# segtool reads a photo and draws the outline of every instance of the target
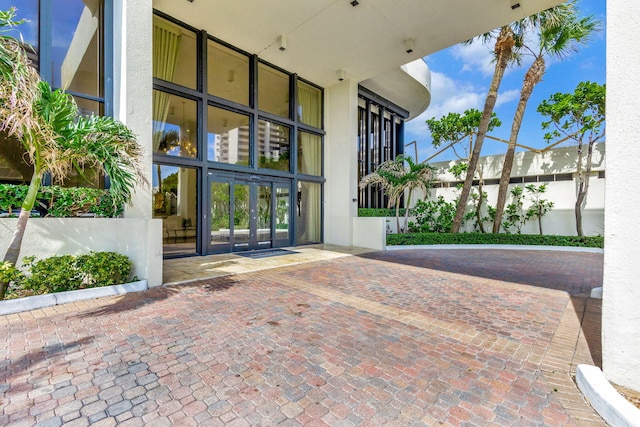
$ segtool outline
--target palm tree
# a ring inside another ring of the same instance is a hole
[[[407,192],[407,197],[406,202],[404,232],[408,234],[408,218],[412,195],[415,190],[422,190],[426,197],[429,195],[428,190],[431,185],[433,168],[429,165],[425,163],[417,163],[409,156],[399,155],[393,160],[387,161],[379,165],[376,171],[362,178],[359,184],[361,188],[374,184],[380,185],[389,198],[389,202],[388,207],[395,205],[396,209],[396,219],[398,232],[400,231],[399,212],[400,202],[405,192]]]
[[[529,17],[521,23],[530,31],[536,32],[538,44],[534,49],[525,43],[522,50],[532,56],[534,60],[525,75],[518,104],[514,115],[508,147],[505,157],[499,185],[499,189],[493,228],[494,234],[499,232],[505,205],[518,136],[527,104],[535,86],[541,81],[546,69],[546,57],[564,58],[569,52],[577,52],[577,44],[587,42],[591,34],[598,29],[599,25],[591,16],[579,19],[577,15],[576,2],[570,1]]]
[[[54,90],[46,83],[33,77],[38,75],[29,65],[25,52],[15,39],[0,35],[0,109],[1,129],[9,136],[14,136],[22,143],[33,172],[27,194],[23,202],[14,234],[3,260],[15,265],[18,259],[27,223],[36,201],[36,196],[44,174],[50,174],[54,180],[61,181],[74,169],[92,168],[109,176],[110,188],[114,203],[120,205],[130,201],[133,189],[138,181],[144,180],[140,163],[141,150],[133,133],[126,126],[112,118],[95,116],[87,117],[80,116],[75,102],[71,96],[60,90]],[[12,21],[13,10],[0,13],[0,29],[16,24]],[[0,286],[0,300],[4,297],[7,284],[3,282]]]
[[[453,233],[457,233],[461,227],[467,203],[480,155],[484,139],[489,127],[492,117],[493,110],[497,99],[498,90],[508,63],[514,59],[514,47],[519,46],[520,33],[513,30],[512,26],[504,26],[500,30],[496,39],[494,49],[495,65],[494,72],[484,106],[470,160],[466,177],[458,203],[451,231]],[[489,33],[480,37],[486,41],[493,37],[493,33]]]

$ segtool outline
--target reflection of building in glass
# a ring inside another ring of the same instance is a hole
[[[215,161],[233,164],[238,164],[239,160],[249,158],[249,126],[240,126],[242,127],[232,129],[224,134],[217,134],[215,137]]]
[[[237,164],[244,159],[249,159],[249,151],[250,131],[249,126],[242,126],[230,130],[222,134],[216,134],[214,138],[214,159],[209,159],[215,161],[232,164]],[[288,134],[282,126],[261,120],[258,124],[258,151],[260,156],[273,161],[277,161],[281,158],[289,158],[289,141]]]

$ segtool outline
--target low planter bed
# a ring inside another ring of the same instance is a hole
[[[61,292],[0,301],[0,315],[4,315],[48,307],[63,304],[96,298],[125,294],[131,292],[139,292],[148,289],[148,284],[146,280],[142,280],[125,284],[116,285]]]

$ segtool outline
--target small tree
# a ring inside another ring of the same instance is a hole
[[[449,170],[459,179],[464,175],[469,176],[468,170],[471,153],[475,146],[474,139],[477,135],[482,119],[482,113],[475,109],[467,109],[463,115],[456,113],[450,113],[438,119],[433,118],[426,121],[431,133],[433,146],[437,148],[444,144],[453,149],[460,162]],[[466,210],[469,194],[475,207],[476,225],[480,231],[484,232],[483,216],[481,212],[485,204],[486,194],[483,190],[482,168],[476,168],[476,172],[472,173],[472,176],[477,172],[479,178],[478,183],[478,193],[474,195],[473,190],[469,189],[464,205]],[[496,114],[492,113],[488,126],[488,132],[502,124]],[[462,145],[466,142],[463,156],[456,151],[456,145]],[[468,219],[468,214],[464,214],[461,221]],[[454,232],[455,217],[450,231]],[[465,192],[464,185],[461,192]],[[458,198],[458,207],[461,202]],[[457,228],[462,224],[462,221]]]
[[[578,236],[583,236],[582,219],[582,209],[587,196],[592,165],[592,158],[594,145],[605,136],[605,100],[606,86],[591,82],[580,82],[573,93],[555,93],[541,103],[538,108],[538,112],[550,119],[542,124],[542,129],[554,128],[544,135],[547,142],[560,137],[566,137],[576,142],[576,166],[577,182],[575,207],[576,229]],[[584,152],[586,144],[586,157]]]
[[[525,187],[529,195],[528,198],[531,202],[526,214],[527,219],[536,218],[538,219],[539,234],[543,235],[542,226],[542,217],[548,213],[553,208],[554,204],[553,202],[546,199],[542,199],[541,197],[546,191],[547,187],[544,183],[536,187],[534,184],[530,184]]]

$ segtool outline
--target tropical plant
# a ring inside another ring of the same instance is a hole
[[[564,58],[567,54],[578,51],[578,44],[583,44],[587,42],[591,34],[599,28],[599,23],[590,17],[579,18],[575,0],[573,0],[530,16],[517,24],[526,32],[534,34],[535,46],[526,42],[526,37],[521,49],[522,55],[531,55],[534,60],[525,74],[519,100],[514,116],[507,151],[505,155],[499,186],[493,230],[494,234],[499,232],[511,175],[517,141],[527,104],[535,87],[543,78],[546,68],[546,57]]]
[[[447,202],[441,194],[436,200],[418,200],[415,206],[414,211],[416,218],[416,223],[410,222],[409,229],[413,232],[444,233],[449,231],[455,214],[456,201],[451,202]]]
[[[389,207],[396,206],[396,219],[398,232],[400,230],[399,211],[402,198],[406,191],[406,206],[410,206],[413,192],[421,189],[426,198],[429,195],[428,190],[431,186],[432,174],[433,170],[431,166],[425,163],[417,163],[409,156],[399,155],[393,160],[387,161],[379,165],[376,171],[363,177],[360,182],[360,187],[364,188],[370,185],[379,185],[387,195],[389,199]],[[408,233],[408,221],[409,209],[405,209],[405,223],[404,232]]]
[[[16,137],[22,144],[26,152],[26,158],[33,168],[33,172],[28,191],[23,201],[14,234],[3,260],[15,265],[18,260],[26,226],[44,174],[49,174],[55,182],[60,182],[73,170],[81,171],[85,168],[92,168],[107,175],[110,181],[110,191],[114,205],[130,202],[133,189],[138,181],[145,182],[140,164],[141,150],[132,131],[111,117],[81,116],[73,98],[61,90],[53,90],[47,83],[32,78],[33,70],[28,63],[26,53],[14,39],[0,34],[0,110],[1,128],[7,135]],[[13,10],[0,14],[0,30],[12,24]],[[0,299],[4,298],[7,282],[0,284]]]
[[[524,196],[523,187],[516,186],[511,189],[512,201],[510,204],[506,206],[503,224],[501,225],[506,233],[511,233],[511,229],[515,228],[517,234],[521,234],[522,227],[529,220],[524,209]]]
[[[538,219],[539,234],[543,235],[542,226],[542,217],[552,209],[554,205],[553,202],[546,199],[542,199],[541,196],[545,193],[547,188],[546,184],[542,184],[536,187],[533,183],[525,186],[525,188],[529,195],[528,199],[532,202],[526,213],[527,219],[534,218]]]
[[[555,93],[539,105],[537,111],[550,119],[542,123],[542,129],[554,128],[544,135],[547,142],[560,137],[564,137],[576,143],[576,172],[578,181],[575,206],[576,230],[578,236],[583,236],[582,219],[582,210],[589,188],[589,179],[592,167],[592,160],[594,145],[605,136],[605,110],[606,86],[592,82],[580,82],[573,93]],[[584,152],[586,144],[586,158]]]

